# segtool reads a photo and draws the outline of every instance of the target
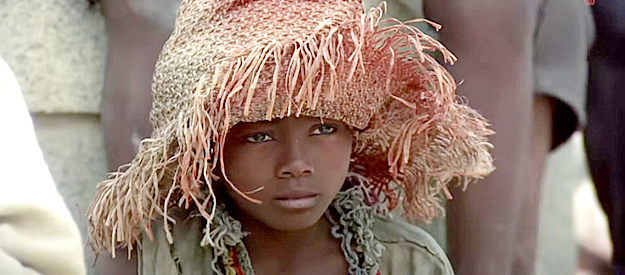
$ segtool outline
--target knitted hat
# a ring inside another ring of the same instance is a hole
[[[406,216],[426,220],[435,217],[441,208],[439,196],[442,190],[450,197],[446,186],[452,182],[463,184],[489,174],[493,169],[487,136],[492,133],[484,119],[476,112],[456,100],[454,79],[430,54],[437,52],[449,63],[456,58],[438,42],[408,23],[429,21],[421,19],[402,23],[394,19],[383,20],[384,4],[364,14],[361,0],[184,0],[179,9],[175,29],[163,49],[156,66],[153,82],[154,101],[151,116],[153,135],[143,141],[135,158],[100,184],[89,212],[91,242],[95,249],[114,252],[115,248],[125,246],[130,250],[144,232],[151,238],[151,220],[160,218],[169,223],[168,209],[174,206],[196,209],[206,220],[207,229],[213,217],[216,201],[212,185],[224,169],[221,159],[227,131],[237,123],[277,119],[292,116],[308,116],[339,120],[355,129],[356,135],[350,171],[359,175],[374,199],[369,203],[383,203],[390,208],[401,205]],[[253,193],[240,190],[226,180],[242,196],[255,201]]]

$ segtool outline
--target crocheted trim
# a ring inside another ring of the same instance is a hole
[[[379,241],[375,239],[375,235],[372,229],[375,221],[376,210],[373,207],[366,204],[365,189],[360,186],[355,186],[345,191],[339,193],[333,203],[329,215],[326,215],[333,225],[331,233],[334,237],[341,239],[341,247],[348,265],[348,270],[350,275],[371,275],[378,274],[380,259],[383,253],[384,247]],[[338,220],[333,219],[332,215],[338,217]],[[331,213],[336,210],[336,215]]]
[[[241,223],[229,215],[223,205],[215,207],[215,210],[212,223],[207,224],[203,231],[204,235],[200,243],[200,246],[205,247],[210,246],[213,250],[213,258],[211,263],[213,270],[219,274],[223,272],[219,267],[220,266],[225,267],[225,274],[230,274],[234,271],[233,266],[234,263],[229,254],[232,253],[231,248],[240,246],[243,242],[243,238],[248,234],[242,231]]]

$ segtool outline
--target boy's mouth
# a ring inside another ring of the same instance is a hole
[[[295,191],[293,192],[288,192],[280,195],[276,197],[273,201],[276,205],[282,208],[297,210],[302,209],[312,208],[316,204],[318,199],[320,195],[316,193],[305,191]]]

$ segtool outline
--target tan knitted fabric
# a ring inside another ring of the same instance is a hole
[[[91,240],[96,250],[113,250],[125,245],[130,251],[144,230],[151,237],[151,220],[161,218],[168,224],[167,208],[174,205],[198,209],[209,225],[214,213],[215,199],[211,184],[224,169],[220,161],[227,132],[236,123],[275,119],[291,116],[309,116],[341,120],[358,131],[351,170],[366,178],[375,203],[386,203],[391,209],[400,204],[408,217],[428,220],[440,213],[439,195],[454,178],[465,185],[471,180],[483,177],[493,170],[487,137],[491,132],[481,115],[456,100],[454,79],[430,54],[438,51],[447,62],[454,62],[456,58],[438,42],[410,25],[393,19],[382,20],[384,4],[364,14],[360,0],[186,0],[181,3],[174,31],[164,47],[156,66],[153,84],[154,101],[151,119],[154,130],[153,136],[143,141],[135,159],[102,183],[88,213],[91,226]],[[226,179],[240,195],[255,201],[252,190],[240,190]],[[384,22],[395,23],[387,27],[379,26]]]

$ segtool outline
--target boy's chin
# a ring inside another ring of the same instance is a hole
[[[265,222],[265,225],[275,230],[280,231],[300,231],[308,229],[313,227],[323,218],[323,214],[315,219],[315,217],[309,217],[285,218],[275,222]]]

